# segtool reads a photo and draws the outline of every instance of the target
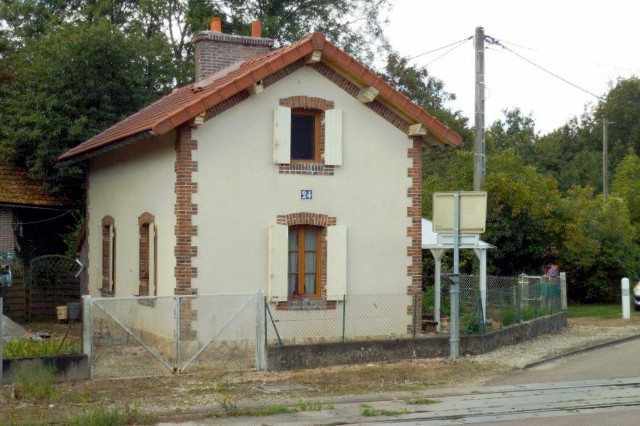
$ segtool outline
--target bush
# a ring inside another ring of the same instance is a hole
[[[422,305],[422,314],[432,313],[435,308],[435,286],[427,286],[423,292]],[[450,307],[449,298],[441,296],[441,314],[449,316],[450,312]],[[441,294],[447,294],[449,286],[444,283],[441,287]]]

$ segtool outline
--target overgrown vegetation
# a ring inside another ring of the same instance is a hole
[[[81,352],[80,346],[76,343],[64,340],[48,339],[38,341],[29,339],[11,339],[3,343],[3,358],[16,358],[35,357],[50,356],[64,354],[77,354]]]
[[[32,363],[20,365],[16,373],[14,386],[15,398],[30,401],[49,401],[53,399],[55,395],[55,379],[56,373],[53,367],[46,366],[38,361],[33,361]]]
[[[156,419],[150,416],[141,414],[140,410],[136,407],[126,406],[123,410],[115,409],[111,409],[101,405],[97,407],[88,409],[85,413],[66,420],[64,424],[67,426],[115,426],[124,425],[147,424],[152,424]]]

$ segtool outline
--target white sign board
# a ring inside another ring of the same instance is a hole
[[[487,193],[483,191],[462,191],[458,193],[460,197],[460,220],[459,224],[460,228],[459,232],[466,234],[480,234],[485,232],[486,223],[487,201]],[[433,231],[437,233],[446,233],[450,234],[454,233],[454,196],[455,192],[437,192],[433,194]]]

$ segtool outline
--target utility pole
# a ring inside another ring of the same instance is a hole
[[[608,121],[606,116],[603,116],[602,122],[603,126],[603,201],[606,206],[608,199],[608,144]]]
[[[481,191],[484,184],[486,172],[485,157],[485,95],[484,72],[484,27],[477,27],[475,31],[475,128],[474,151],[474,174],[473,187],[474,191]]]

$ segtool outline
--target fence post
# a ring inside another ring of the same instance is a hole
[[[256,295],[256,313],[257,317],[256,330],[256,368],[259,370],[265,370],[267,366],[266,351],[266,318],[264,298],[262,291],[259,291]]]
[[[93,336],[92,311],[92,303],[90,295],[82,295],[82,311],[83,315],[82,324],[82,347],[83,353],[87,356],[87,360],[89,364],[89,373],[90,379],[93,379],[94,364],[93,359]]]
[[[0,386],[4,385],[3,384],[3,347],[4,337],[3,326],[4,328],[3,321],[3,299],[4,298],[0,297]]]
[[[413,339],[417,338],[416,337],[416,332],[417,318],[418,312],[417,308],[418,302],[418,294],[414,292],[414,300],[413,319],[413,329],[412,331]]]
[[[178,295],[174,297],[175,303],[175,307],[176,335],[176,372],[180,372],[181,361],[180,358],[180,337],[181,333],[180,326],[181,328],[180,313],[180,296]]]
[[[342,325],[342,341],[345,342],[346,338],[346,295],[343,295],[343,315],[342,320],[343,318]]]
[[[560,286],[561,286],[560,290],[561,294],[560,293],[561,301],[561,309],[564,311],[568,310],[567,309],[567,298],[566,273],[561,271],[560,276]]]

